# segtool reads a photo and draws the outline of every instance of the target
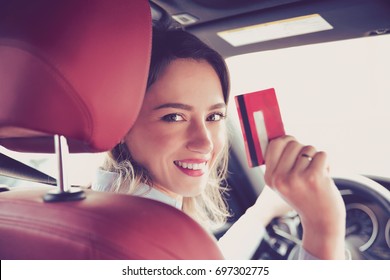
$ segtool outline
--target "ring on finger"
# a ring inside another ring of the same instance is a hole
[[[313,160],[313,157],[305,153],[302,153],[301,156],[305,158],[307,158],[307,159],[309,162]]]

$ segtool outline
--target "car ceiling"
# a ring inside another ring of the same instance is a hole
[[[254,52],[325,42],[369,36],[376,36],[390,33],[390,0],[385,0],[150,0],[154,19],[162,18],[168,15],[178,19],[186,30],[194,34],[217,50],[225,57]],[[295,18],[317,14],[331,25],[332,29],[260,42],[254,42],[235,47],[216,34],[219,32],[246,27],[261,26],[278,23],[284,20],[294,21]]]

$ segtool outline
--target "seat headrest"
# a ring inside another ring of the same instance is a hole
[[[64,135],[68,140],[70,152],[99,152],[108,150],[115,146],[132,126],[140,109],[145,92],[151,49],[152,24],[149,3],[145,0],[117,0],[113,1],[101,0],[88,1],[72,0],[57,1],[47,0],[4,0],[1,5],[0,18],[0,144],[11,150],[29,152],[53,152],[54,148],[52,136],[55,134]]]

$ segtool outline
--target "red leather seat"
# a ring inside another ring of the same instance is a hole
[[[12,150],[28,152],[53,152],[53,134],[66,136],[71,152],[98,152],[108,150],[118,143],[134,122],[140,108],[145,90],[151,49],[151,25],[150,8],[146,0],[87,1],[71,0],[2,0],[0,17],[0,145]],[[43,198],[49,187],[25,189],[0,192],[0,259],[218,259],[222,256],[213,238],[188,216],[174,208],[152,200],[124,195],[86,191],[84,200],[46,203]]]
[[[85,200],[69,202],[53,203],[46,203],[41,200],[47,190],[31,190],[29,191],[13,191],[5,192],[0,195],[0,259],[218,259],[222,258],[213,238],[206,233],[199,225],[186,215],[172,207],[152,200],[126,195],[87,191]]]

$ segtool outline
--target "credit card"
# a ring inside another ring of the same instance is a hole
[[[259,166],[264,164],[264,157],[269,141],[275,138],[285,135],[285,132],[274,88],[264,90],[235,96],[235,100],[238,112],[242,132],[244,140],[248,164],[251,167]]]

